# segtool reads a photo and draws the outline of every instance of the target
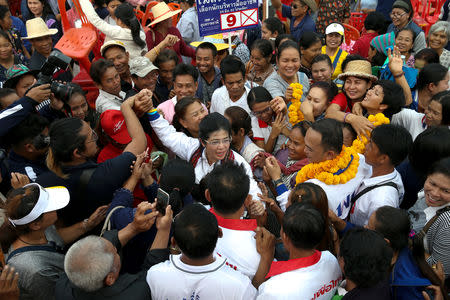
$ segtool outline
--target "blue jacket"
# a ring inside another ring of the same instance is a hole
[[[17,125],[27,117],[30,113],[35,112],[35,108],[39,103],[35,101],[30,97],[24,96],[3,110],[0,111],[0,137],[5,136],[11,129]]]

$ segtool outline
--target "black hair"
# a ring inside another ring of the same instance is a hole
[[[155,66],[157,66],[159,69],[161,66],[161,64],[172,60],[176,63],[174,64],[178,64],[179,60],[177,53],[174,50],[170,49],[163,49],[157,56],[154,62]]]
[[[450,126],[450,92],[448,91],[443,91],[436,94],[432,97],[430,102],[435,101],[441,104],[442,110],[442,118],[441,125]]]
[[[11,88],[0,88],[0,110],[5,108],[7,107],[3,107],[2,100],[5,97],[7,97],[13,94],[17,94],[15,90]]]
[[[395,252],[399,251],[408,246],[409,236],[411,228],[411,225],[408,213],[404,210],[396,208],[389,206],[382,206],[376,210],[375,215],[376,222],[375,223],[375,231],[383,235],[383,237],[389,240],[390,245]]]
[[[47,157],[47,167],[57,175],[64,178],[68,177],[62,173],[62,163],[70,162],[73,158],[73,152],[76,148],[81,152],[85,150],[85,143],[87,136],[80,135],[84,123],[81,119],[70,117],[72,118],[65,118],[54,121],[51,125],[49,131],[50,145]]]
[[[7,40],[11,45],[13,44],[7,33],[3,30],[0,30],[0,36],[1,36]]]
[[[361,56],[356,54],[351,54],[353,55],[347,55],[347,56],[343,61],[341,67],[343,72],[345,72],[346,67],[349,62],[357,60],[361,60],[368,61],[367,59]],[[366,80],[368,80],[367,78]]]
[[[93,81],[98,84],[101,84],[101,80],[103,75],[106,71],[109,68],[114,67],[114,65],[112,61],[104,59],[100,59],[92,63],[90,70],[90,75]]]
[[[372,132],[371,137],[372,142],[376,144],[378,148],[380,153],[388,156],[390,161],[393,166],[397,166],[406,158],[408,153],[411,148],[412,144],[412,138],[410,133],[403,127],[398,125],[389,124],[385,124],[376,127]]]
[[[192,259],[200,259],[205,258],[212,254],[216,246],[217,240],[219,237],[219,229],[216,217],[200,204],[190,204],[183,209],[176,217],[173,224],[173,236],[176,242],[183,254]]]
[[[230,136],[231,134],[231,129],[229,121],[221,114],[216,112],[209,114],[203,118],[199,125],[199,138],[204,141],[207,141],[211,133],[215,132],[216,131],[222,130],[226,131]]]
[[[382,66],[386,60],[387,56],[382,52],[379,52],[376,48],[371,45],[370,44],[370,48],[375,51],[376,51],[376,53],[373,58],[372,56],[371,63],[371,65],[374,66]]]
[[[311,126],[312,122],[304,120],[297,123],[292,127],[292,131],[294,129],[298,129],[300,130],[303,137],[305,137],[307,131]]]
[[[316,56],[311,60],[311,66],[315,63],[321,62],[323,61],[327,62],[331,69],[332,67],[333,69],[332,63],[330,57],[326,54],[320,54]]]
[[[433,127],[430,127],[417,136],[413,143],[411,150],[408,156],[411,165],[420,175],[425,176],[428,172],[431,165],[435,162],[449,155],[450,151],[450,131],[447,126],[437,126]]]
[[[215,211],[221,214],[229,214],[237,212],[244,204],[249,192],[250,184],[250,179],[246,172],[245,168],[242,164],[238,164],[233,161],[227,161],[220,164],[216,164],[213,170],[208,175],[207,185],[212,205]]]
[[[68,97],[68,101],[75,95],[82,95],[84,98],[86,94],[79,84],[73,82],[69,82],[65,84],[67,85],[66,86],[70,88],[70,91]]]
[[[243,62],[237,57],[233,55],[228,55],[221,61],[220,65],[220,69],[223,80],[225,80],[227,74],[231,74],[240,73],[242,74],[243,78],[245,78],[245,66]]]
[[[376,232],[363,228],[356,228],[347,232],[341,242],[340,247],[340,255],[344,261],[344,273],[347,278],[356,284],[357,287],[362,288],[372,287],[381,282],[387,279],[393,253],[392,250],[382,236]]]
[[[448,68],[447,68],[442,65],[438,63],[432,63],[424,66],[424,68],[419,72],[416,86],[418,90],[421,90],[425,88],[431,83],[438,84],[439,81],[443,80],[448,73]]]
[[[195,1],[196,0],[180,0],[180,3],[186,3],[191,7],[194,5]]]
[[[401,86],[394,82],[389,80],[380,80],[373,85],[380,85],[383,90],[384,97],[381,104],[386,104],[388,107],[382,112],[387,118],[391,119],[393,115],[399,112],[406,102],[403,90]]]
[[[383,34],[386,32],[387,26],[387,21],[383,14],[377,11],[373,11],[368,14],[364,21],[364,28],[367,30],[373,30],[379,34]]]
[[[188,136],[192,136],[191,135],[181,124],[179,120],[184,118],[188,107],[192,104],[196,102],[200,104],[202,104],[201,100],[195,97],[187,96],[178,100],[175,106],[175,114],[173,118],[173,124],[177,131],[181,131],[185,132]]]
[[[299,54],[300,58],[301,57],[301,53],[297,44],[298,43],[296,43],[292,41],[288,40],[284,42],[278,47],[277,55],[277,59],[280,59],[282,52],[287,49],[292,48],[297,50]]]
[[[141,26],[133,10],[133,7],[129,3],[125,2],[117,7],[114,13],[116,18],[122,21],[131,31],[132,39],[139,47],[143,48],[146,46],[146,42],[140,37]]]
[[[343,141],[343,136],[342,127],[341,123],[333,119],[322,119],[311,124],[311,129],[316,131],[321,134],[321,144],[324,148],[325,151],[330,150],[334,151],[338,154],[342,151]]]
[[[407,31],[411,33],[412,35],[412,46],[413,44],[414,46],[414,42],[416,38],[416,33],[410,28],[405,27],[400,30],[395,34],[395,38],[397,38],[400,33],[404,31]],[[410,50],[409,49],[409,53],[412,53],[413,50],[413,45]]]
[[[261,53],[264,58],[268,58],[272,55],[273,51],[272,43],[270,41],[263,39],[257,39],[253,44],[251,48],[251,52],[252,51],[256,49]]]
[[[279,18],[275,17],[270,17],[266,19],[263,22],[266,26],[269,31],[273,33],[276,32],[278,32],[278,36],[284,34],[284,27],[282,23]]]
[[[175,215],[180,211],[184,205],[183,198],[191,192],[195,183],[195,174],[193,165],[186,161],[179,159],[174,159],[168,161],[166,165],[162,168],[159,185],[161,189],[170,194],[169,203]]]
[[[104,0],[104,3],[107,5],[114,0]],[[126,1],[124,0],[117,0],[123,3]]]
[[[262,86],[258,86],[253,88],[252,88],[248,94],[247,99],[247,103],[250,109],[252,109],[253,105],[257,103],[268,102],[272,100],[272,97],[270,93],[267,89]]]
[[[27,117],[17,125],[11,129],[5,137],[5,140],[14,147],[22,147],[26,144],[32,143],[38,150],[48,147],[49,143],[42,134],[41,134],[43,130],[49,126],[49,121],[41,115],[34,113],[27,115]]]
[[[450,156],[446,156],[448,157],[443,158],[438,161],[434,162],[430,169],[428,173],[428,175],[437,174],[441,174],[445,176],[450,178]]]
[[[350,133],[352,136],[352,140],[356,139],[357,138],[357,134],[355,130],[350,123],[341,123],[342,127],[342,129],[347,129]]]
[[[0,19],[4,19],[7,13],[11,11],[10,10],[9,7],[2,5],[0,5]]]
[[[403,5],[399,4],[395,4],[395,1],[393,4],[392,9],[395,8],[399,8],[403,10],[407,13],[409,14],[409,18],[407,19],[411,20],[414,14],[413,6],[409,0],[401,0],[401,2],[403,2],[407,5],[409,9],[406,9]]]
[[[415,61],[416,60],[423,60],[427,63],[425,64],[435,63],[439,64],[440,62],[439,54],[433,49],[431,48],[425,48],[414,54]]]
[[[303,33],[299,41],[299,47],[305,49],[307,49],[318,42],[322,42],[320,35],[315,32],[311,31],[307,31]]]
[[[282,227],[283,231],[289,239],[295,248],[307,250],[315,249],[322,240],[326,229],[324,217],[314,206],[309,203],[294,203],[287,208],[282,222]]]
[[[202,42],[196,49],[196,54],[198,50],[201,49],[211,50],[213,57],[216,57],[217,55],[217,49],[215,45],[209,42]]]
[[[52,15],[53,13],[53,12],[48,2],[48,1],[43,0],[39,0],[42,4],[43,5],[43,9],[41,18],[44,20],[45,20],[48,15]],[[36,17],[31,11],[28,5],[28,3],[26,0],[26,4],[28,11],[29,9],[30,15],[28,19],[29,20]]]
[[[297,42],[291,34],[280,34],[280,36],[279,34],[275,40],[275,49],[278,49],[280,45],[282,40],[286,39],[290,40],[294,42]]]
[[[237,133],[242,127],[244,130],[245,135],[247,135],[251,132],[252,128],[251,123],[251,118],[247,112],[242,108],[237,106],[230,106],[225,110],[224,115],[230,118],[231,120],[231,129],[233,133]]]
[[[198,69],[192,66],[193,65],[187,64],[182,63],[177,65],[176,66],[173,71],[173,75],[174,81],[177,76],[185,75],[189,75],[193,78],[194,82],[197,82],[199,74]]]
[[[314,87],[322,89],[322,91],[326,94],[327,98],[327,102],[331,102],[333,99],[338,93],[338,88],[335,83],[331,82],[331,83],[323,81],[319,81],[314,83],[310,86],[309,92]]]

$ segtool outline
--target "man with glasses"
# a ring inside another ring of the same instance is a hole
[[[290,19],[290,32],[293,36],[296,41],[299,41],[304,31],[316,31],[316,25],[309,13],[310,11],[314,13],[317,9],[317,5],[315,0],[293,0],[290,6],[282,4],[280,0],[272,0],[272,5],[274,9],[282,11],[282,16]]]

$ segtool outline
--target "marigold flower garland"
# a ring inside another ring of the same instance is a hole
[[[290,123],[293,125],[297,124],[299,122],[304,120],[304,118],[303,114],[300,109],[301,104],[300,100],[303,94],[303,88],[302,84],[298,83],[293,83],[289,86],[293,88],[293,97],[291,100],[291,104],[288,109],[288,114]]]
[[[358,153],[363,153],[368,140],[365,136],[356,138],[351,147],[343,146],[341,153],[332,160],[329,160],[318,163],[311,163],[303,167],[298,173],[296,177],[296,184],[301,183],[309,179],[317,179],[328,185],[344,184],[354,178],[357,174],[359,163],[359,157]],[[368,120],[376,126],[384,124],[389,124],[389,119],[385,117],[382,113],[375,115],[369,115]]]

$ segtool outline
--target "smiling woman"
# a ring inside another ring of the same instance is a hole
[[[414,57],[412,54],[413,45],[415,38],[415,34],[413,30],[408,28],[404,28],[397,32],[395,40],[395,44],[398,48],[402,56],[405,56],[404,60],[406,65],[412,68],[414,68]]]
[[[447,44],[450,39],[450,26],[449,22],[444,21],[440,21],[432,25],[428,35],[428,39],[429,47],[437,52],[439,56],[440,60],[440,64],[447,68],[450,68],[450,51],[444,48]]]

